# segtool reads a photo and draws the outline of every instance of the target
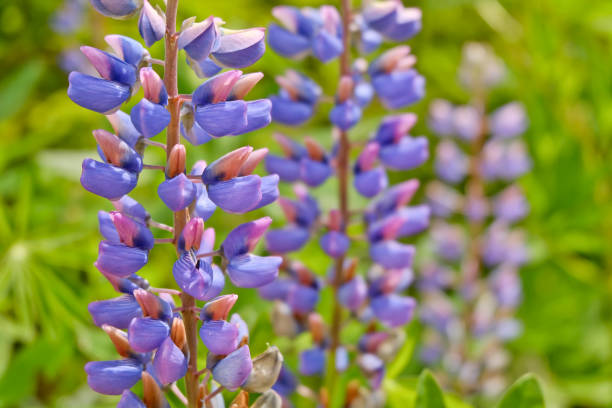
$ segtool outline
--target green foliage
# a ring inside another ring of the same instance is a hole
[[[504,394],[501,400],[497,406],[497,408],[544,408],[544,401],[538,380],[531,374],[526,374],[517,380]]]
[[[415,408],[445,408],[445,406],[443,394],[440,388],[432,374],[429,370],[424,370],[419,377],[416,394]]]

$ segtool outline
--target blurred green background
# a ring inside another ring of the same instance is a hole
[[[509,77],[493,96],[494,105],[513,98],[525,103],[531,123],[525,138],[534,162],[533,171],[521,180],[533,210],[525,225],[532,241],[533,261],[521,271],[525,297],[519,313],[524,325],[524,335],[509,345],[514,357],[510,378],[532,370],[542,379],[548,407],[612,407],[612,196],[612,3],[608,0],[513,0],[509,1],[425,0],[404,2],[424,9],[424,29],[410,43],[419,59],[418,68],[427,79],[427,98],[412,108],[421,116],[417,131],[429,136],[424,119],[430,99],[440,96],[463,103],[469,98],[455,81],[462,45],[466,41],[488,41],[507,64]],[[88,389],[82,367],[87,360],[113,358],[114,352],[104,333],[92,325],[86,307],[89,302],[113,296],[111,288],[91,263],[96,259],[98,236],[96,210],[110,208],[107,202],[84,191],[78,183],[82,158],[95,155],[91,129],[108,127],[105,117],[75,106],[66,96],[67,76],[58,65],[60,52],[84,43],[103,48],[103,35],[113,32],[136,36],[136,20],[112,21],[88,12],[75,34],[62,35],[50,29],[50,19],[62,0],[3,0],[0,4],[0,322],[0,407],[112,407],[118,399],[101,397]],[[180,17],[220,15],[231,29],[269,24],[271,8],[281,2],[266,0],[199,1],[182,0]],[[286,61],[270,51],[251,69],[263,71],[267,76],[252,97],[262,97],[277,90],[272,78],[287,67],[301,67],[323,86],[327,94],[333,94],[338,70],[336,63],[323,65],[309,58],[301,63]],[[269,304],[257,299],[252,291],[243,291],[236,307],[251,327],[253,354],[263,351],[267,342],[287,344],[270,337]],[[269,135],[280,127],[275,125],[247,137],[218,140],[190,150],[190,163],[197,158],[212,159],[247,142],[257,147],[271,145]],[[155,286],[172,286],[172,247],[155,249],[143,274]],[[160,174],[144,174],[133,196],[142,202],[158,221],[171,222],[170,216],[154,193]],[[323,106],[306,129],[287,131],[291,135],[313,134],[330,147],[326,119],[329,106]],[[416,358],[409,353],[392,369],[398,384],[419,374]],[[379,106],[370,109],[352,137],[365,138],[384,112]],[[218,237],[248,217],[217,215],[207,224],[218,227]],[[299,255],[322,274],[329,262],[311,245]],[[200,83],[182,63],[180,88],[187,93]],[[281,3],[317,6],[325,2],[300,0]],[[148,150],[145,162],[160,163],[162,157]],[[157,43],[151,53],[158,58],[163,52],[163,44]],[[263,210],[283,222],[278,208]],[[416,174],[424,179],[431,178],[430,168]],[[334,189],[330,182],[322,192]],[[324,204],[334,205],[329,197]]]

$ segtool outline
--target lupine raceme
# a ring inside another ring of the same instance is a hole
[[[402,327],[412,320],[417,301],[405,293],[413,280],[412,265],[415,249],[409,238],[428,228],[430,211],[426,205],[409,205],[419,187],[419,180],[411,179],[392,185],[387,172],[407,172],[423,164],[429,157],[427,138],[410,134],[418,119],[413,113],[395,113],[384,117],[378,126],[365,130],[371,136],[358,138],[351,134],[369,104],[378,103],[389,111],[407,107],[423,98],[425,81],[415,68],[416,58],[404,42],[419,32],[421,25],[421,10],[404,7],[399,1],[366,1],[361,9],[351,9],[351,2],[344,0],[339,10],[331,5],[301,9],[291,6],[276,6],[272,12],[274,20],[269,27],[268,46],[282,56],[294,59],[314,59],[324,63],[339,59],[340,77],[336,89],[325,90],[315,80],[296,70],[289,70],[276,78],[278,93],[270,97],[272,121],[278,123],[277,148],[264,159],[267,172],[292,185],[293,195],[277,199],[287,224],[271,228],[264,234],[267,252],[282,258],[279,276],[257,290],[262,297],[273,302],[271,318],[275,333],[279,336],[310,338],[307,346],[291,350],[298,365],[284,364],[274,387],[287,405],[296,393],[320,406],[381,407],[386,403],[382,383],[386,367],[404,342],[405,333]],[[328,119],[330,139],[314,138],[293,129],[308,122],[330,102]],[[313,265],[294,256],[301,248],[316,245],[326,261]],[[335,204],[324,205],[320,193],[334,177],[338,185]],[[344,340],[343,328],[352,322],[360,327],[358,345]],[[352,368],[361,374],[346,385],[339,385],[338,374]],[[331,311],[320,304],[326,292],[332,294]],[[367,205],[358,207],[348,199],[359,195]],[[384,51],[377,51],[384,42],[396,43]],[[325,377],[322,382],[310,381],[308,377]],[[283,126],[298,137],[286,136]]]
[[[253,172],[269,151],[245,146],[232,151],[208,164],[203,161],[187,163],[187,149],[226,136],[242,135],[270,124],[272,105],[269,99],[245,100],[248,93],[264,75],[257,72],[245,73],[237,69],[249,67],[265,53],[264,28],[236,30],[225,28],[221,19],[212,16],[198,22],[196,18],[185,19],[177,32],[178,0],[166,0],[164,11],[147,0],[90,0],[97,13],[117,19],[137,18],[138,29],[146,48],[161,40],[166,44],[163,59],[154,58],[139,40],[116,34],[105,36],[110,52],[83,45],[80,50],[97,73],[70,72],[68,95],[79,106],[107,116],[109,127],[92,131],[100,157],[83,160],[81,182],[87,191],[109,200],[109,211],[98,212],[101,237],[95,266],[119,294],[113,299],[90,302],[89,310],[95,324],[105,331],[118,352],[117,360],[89,362],[85,367],[88,385],[99,393],[118,396],[118,407],[169,407],[166,393],[172,393],[187,407],[224,406],[223,390],[238,391],[233,407],[279,407],[282,398],[271,388],[280,376],[283,357],[274,345],[255,357],[250,353],[248,325],[239,315],[230,311],[239,298],[234,294],[222,294],[227,279],[240,288],[259,288],[276,280],[282,257],[255,255],[255,248],[272,222],[268,216],[235,227],[215,249],[215,229],[206,223],[215,210],[240,215],[273,203],[278,197],[279,175],[260,177]],[[173,226],[155,221],[145,207],[128,195],[136,188],[142,171],[152,171],[159,175],[158,197],[173,214]],[[176,247],[177,259],[171,269],[177,288],[153,288],[145,278],[150,252],[170,243]],[[181,49],[196,74],[206,79],[190,94],[178,94],[177,63]],[[143,162],[145,149],[164,149],[166,158],[164,165]],[[207,350],[206,366],[198,367],[198,349]],[[127,100],[138,100],[128,112],[125,108]],[[154,140],[165,134],[165,142]],[[181,133],[189,145],[182,144]]]
[[[466,105],[454,105],[447,100],[436,99],[430,106],[430,128],[441,138],[436,147],[435,168],[438,179],[427,186],[427,195],[435,220],[429,233],[437,260],[423,266],[418,286],[422,295],[421,318],[428,328],[421,354],[422,360],[441,369],[448,386],[462,393],[482,395],[486,398],[497,396],[505,387],[507,379],[505,373],[511,357],[503,344],[520,334],[521,324],[513,315],[521,300],[521,286],[518,271],[528,258],[525,234],[517,225],[528,213],[529,205],[516,179],[530,169],[530,160],[520,136],[527,128],[528,122],[525,110],[519,102],[511,102],[498,107],[491,113],[487,113],[491,89],[503,79],[504,65],[485,44],[469,43],[464,48],[462,64],[459,71],[460,80],[473,99]]]

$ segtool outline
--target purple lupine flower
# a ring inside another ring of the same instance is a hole
[[[367,295],[367,284],[361,275],[355,275],[354,277],[341,285],[338,290],[338,300],[348,309],[355,312],[362,306],[366,299]]]
[[[239,328],[237,324],[226,321],[229,311],[237,299],[237,295],[225,295],[212,300],[205,305],[202,311],[201,317],[204,322],[201,327],[199,333],[202,340],[211,353],[219,355],[227,355],[237,349],[241,341]]]
[[[218,29],[215,23],[213,15],[198,23],[192,22],[189,26],[182,29],[178,39],[178,47],[185,50],[190,59],[197,61],[207,58],[214,47],[219,35]]]
[[[243,68],[253,64],[262,57],[265,50],[265,28],[259,27],[239,30],[232,30],[224,28],[220,28],[221,35],[212,52],[215,61],[221,65],[226,67],[237,68]]]
[[[527,128],[528,122],[524,106],[517,102],[511,102],[499,108],[489,116],[489,129],[494,138],[510,139],[524,133]]]
[[[301,374],[306,376],[319,375],[323,373],[325,369],[325,363],[326,359],[325,350],[320,347],[316,346],[305,350],[300,353],[299,360],[299,371]]]
[[[153,362],[153,366],[160,382],[164,385],[170,384],[185,376],[187,370],[188,360],[181,350],[177,346],[174,342],[171,337],[167,337],[156,352]]]
[[[278,94],[270,97],[272,105],[271,115],[273,120],[282,124],[295,126],[301,124],[312,117],[316,106],[322,94],[322,91],[318,84],[306,76],[294,70],[287,70],[284,76],[277,76],[276,81],[281,88]]]
[[[146,408],[145,404],[142,402],[138,396],[129,390],[124,390],[121,398],[117,405],[117,408]]]
[[[164,37],[165,31],[165,15],[161,12],[153,7],[149,2],[149,0],[143,0],[144,2],[143,6],[141,9],[138,25],[139,32],[147,47],[151,47],[156,42]]]
[[[142,85],[144,93],[144,98],[133,107],[130,114],[131,119],[134,126],[144,137],[149,138],[155,136],[165,129],[170,122],[170,114],[165,107],[167,103],[168,97],[163,81],[153,69],[145,67],[140,70],[140,81]]]
[[[300,179],[310,187],[317,187],[326,181],[332,174],[331,160],[329,156],[321,146],[321,145],[314,140],[308,137],[304,139],[307,152],[307,156],[301,158],[300,163]]]
[[[385,117],[378,129],[374,139],[380,145],[379,158],[386,167],[397,170],[408,170],[419,166],[425,162],[429,156],[427,139],[423,137],[413,137],[406,134],[416,122],[416,116],[413,114],[403,114]]]
[[[481,115],[477,108],[470,105],[460,106],[454,108],[452,115],[452,120],[455,134],[460,138],[466,141],[473,141],[481,131],[482,123]]]
[[[423,97],[425,90],[425,79],[412,67],[416,62],[416,58],[410,54],[410,48],[406,46],[398,46],[385,52],[371,64],[368,71],[372,79],[372,84],[377,94],[385,106],[390,109],[398,109],[412,104],[419,101]]]
[[[213,378],[221,385],[231,391],[233,391],[240,387],[248,378],[252,369],[252,362],[248,345],[244,345],[214,364],[212,371]]]
[[[105,324],[121,329],[127,329],[131,320],[135,317],[142,316],[142,311],[140,305],[132,295],[124,295],[119,297],[108,300],[93,302],[88,305],[88,309],[92,317],[94,322],[97,326],[101,326]]]
[[[269,28],[269,45],[278,53],[286,57],[299,58],[310,52],[318,59],[324,62],[329,61],[339,56],[343,49],[342,38],[342,28],[338,11],[333,6],[322,6],[318,9],[307,8],[299,9],[289,6],[278,6],[273,8],[272,13],[283,25],[271,24]]]
[[[145,57],[149,56],[149,52],[137,41],[129,37],[121,35],[114,34],[105,36],[105,40],[107,43],[113,50],[118,57],[127,63],[137,67],[139,66]]]
[[[380,145],[376,142],[369,142],[361,152],[353,167],[354,177],[354,187],[360,194],[367,198],[371,198],[375,196],[388,187],[388,180],[386,172],[382,166],[374,167],[374,164],[379,153]]]
[[[411,320],[416,306],[416,301],[412,297],[402,296],[395,294],[389,294],[387,295],[377,296],[371,300],[371,307],[374,314],[381,322],[390,327],[396,327],[404,325],[407,322]]]
[[[436,149],[435,168],[437,176],[444,181],[453,184],[461,182],[467,173],[468,169],[468,159],[455,143],[449,140],[446,140],[439,143]]]
[[[391,40],[399,42],[404,41],[414,36],[420,31],[422,24],[421,22],[422,14],[421,10],[417,8],[405,8],[400,2],[382,1],[375,1],[369,3],[363,10],[362,15],[367,26],[375,30]]]
[[[330,121],[340,129],[344,131],[348,130],[357,124],[361,118],[362,112],[360,105],[357,101],[353,99],[354,95],[354,82],[350,76],[346,76],[341,78],[338,89],[335,106],[330,113]]]
[[[427,201],[433,215],[442,218],[446,218],[463,207],[463,197],[456,191],[452,188],[438,181],[434,181],[427,185],[426,190]]]
[[[133,318],[128,328],[128,340],[131,348],[137,352],[144,353],[152,351],[158,348],[161,344],[168,336],[170,332],[169,326],[164,322],[159,320],[147,317],[143,318]]]
[[[346,234],[342,232],[341,217],[339,210],[331,210],[329,216],[328,227],[329,231],[323,235],[321,237],[319,241],[321,247],[327,255],[333,258],[338,258],[344,255],[350,247],[350,241]]]
[[[254,255],[250,253],[268,228],[272,220],[268,217],[264,217],[260,219],[240,225],[229,233],[221,246],[224,256],[228,260],[227,271],[228,275],[234,284],[240,287],[258,287],[269,283],[275,279],[278,274],[278,268],[282,261],[282,258],[274,256],[262,257]]]
[[[518,185],[511,185],[499,193],[494,199],[493,210],[495,215],[498,219],[513,223],[521,220],[529,213],[529,205],[522,191]]]

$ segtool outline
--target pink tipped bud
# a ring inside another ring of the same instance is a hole
[[[284,155],[288,157],[292,157],[294,152],[294,145],[293,141],[286,136],[280,133],[275,133],[273,136],[274,138],[280,146],[283,151]]]
[[[241,167],[238,175],[243,176],[251,174],[255,169],[259,163],[263,160],[268,153],[268,148],[263,148],[254,151],[249,155],[247,159]]]
[[[220,296],[212,300],[205,304],[202,310],[201,314],[201,318],[203,321],[216,320],[226,320],[232,307],[233,307],[236,302],[239,296],[235,294],[229,294],[227,295]]]
[[[342,215],[340,211],[336,209],[329,211],[328,228],[331,230],[336,231],[340,231],[340,230],[342,226]]]
[[[167,165],[166,174],[169,178],[173,178],[177,176],[185,171],[186,155],[186,150],[184,145],[180,144],[177,144],[173,146],[169,156]]]
[[[297,215],[297,210],[294,204],[291,200],[281,196],[277,200],[277,201],[281,208],[285,216],[288,221],[293,221],[296,219]]]
[[[231,96],[235,99],[243,99],[263,77],[265,75],[260,72],[246,74],[241,76],[239,80],[235,83],[231,92]]]
[[[306,137],[304,140],[305,146],[308,152],[310,158],[316,161],[322,161],[325,155],[325,151],[319,143],[310,137]]]
[[[343,76],[340,80],[338,88],[337,96],[338,102],[343,103],[352,96],[354,84],[353,79],[349,76]]]
[[[379,144],[375,142],[371,142],[366,145],[360,154],[358,158],[358,164],[361,171],[368,171],[372,169],[377,159],[380,148]]]
[[[282,89],[286,91],[289,96],[292,100],[297,100],[300,94],[300,90],[298,84],[290,79],[290,77],[287,73],[286,76],[277,76],[275,79],[277,83]]]
[[[378,62],[383,70],[388,73],[392,71],[397,68],[399,62],[410,54],[410,47],[403,45],[401,46],[397,46],[387,51],[379,58]]]
[[[295,272],[296,278],[300,284],[307,286],[311,286],[315,278],[312,272],[304,265],[300,262],[295,261],[291,265],[292,270]]]
[[[127,216],[117,211],[113,211],[109,213],[109,214],[112,221],[116,229],[119,236],[121,242],[128,246],[132,247],[136,245],[134,245],[134,239],[137,235],[139,231],[139,227],[134,220]]]
[[[311,334],[313,342],[317,343],[321,343],[324,339],[325,333],[325,326],[322,318],[320,314],[316,313],[310,313],[308,316],[308,324]]]
[[[408,203],[412,198],[418,189],[420,185],[419,179],[411,179],[404,182],[399,185],[398,194],[396,204],[396,208],[402,207]]]
[[[405,221],[402,217],[398,216],[393,216],[387,221],[386,221],[384,226],[382,230],[382,235],[384,240],[390,240],[396,238]]]
[[[410,69],[416,64],[417,60],[416,56],[412,55],[408,55],[397,62],[396,67],[397,70],[406,70]]]
[[[145,317],[149,316],[155,319],[159,319],[160,317],[164,317],[169,312],[166,310],[164,310],[164,306],[168,306],[168,304],[160,299],[152,293],[143,289],[137,289],[133,291],[133,295],[139,304],[143,313],[144,318]]]
[[[129,345],[127,334],[123,331],[107,324],[103,324],[101,327],[108,335],[110,339],[115,347],[118,354],[124,357],[131,357],[133,352]]]
[[[143,90],[145,98],[155,103],[165,105],[167,102],[167,95],[163,81],[157,73],[150,67],[145,67],[140,70],[140,80]]]
[[[209,165],[202,174],[202,181],[206,184],[229,180],[237,176],[245,162],[246,162],[253,150],[252,146],[245,146],[226,154]]]
[[[124,156],[125,157],[129,154],[130,150],[129,145],[113,134],[105,130],[98,129],[93,131],[93,135],[101,149],[107,162],[115,166],[121,167]]]
[[[185,226],[182,233],[183,243],[182,241],[183,250],[188,251],[193,249],[197,251],[200,247],[204,230],[204,219],[197,217],[190,220]]]

